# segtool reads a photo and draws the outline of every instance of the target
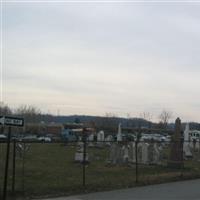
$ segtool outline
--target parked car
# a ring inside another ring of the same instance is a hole
[[[49,137],[38,137],[38,141],[45,142],[51,142],[53,140]]]
[[[0,142],[2,142],[6,141],[7,137],[5,135],[1,134],[0,135]]]
[[[35,135],[27,135],[23,137],[18,140],[23,141],[30,142],[28,141],[32,142],[33,141],[37,141],[37,136]]]

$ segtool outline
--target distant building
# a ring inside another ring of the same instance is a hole
[[[60,137],[62,132],[63,126],[62,124],[52,123],[48,124],[42,123],[27,123],[24,128],[24,131],[22,131],[26,134],[31,134],[40,136],[43,135],[51,135],[53,136]]]
[[[58,124],[50,124],[46,125],[45,129],[47,130],[45,130],[46,134],[51,135],[57,136],[61,136],[62,131],[64,127],[62,126],[64,125]]]
[[[67,141],[76,141],[80,139],[81,137],[82,139],[83,129],[83,124],[79,123],[67,123],[63,125],[64,129],[63,127],[62,134],[62,138]],[[93,133],[96,131],[92,128],[87,128],[87,132],[89,137],[89,134]]]
[[[77,141],[79,137],[79,136],[82,132],[83,128],[82,130],[83,124],[77,123],[67,123],[63,125],[62,136],[63,140],[71,142],[73,141]]]

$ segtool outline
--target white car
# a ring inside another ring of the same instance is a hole
[[[6,141],[7,137],[5,135],[1,134],[0,135],[0,141]]]
[[[50,137],[40,137],[39,136],[38,141],[47,142],[51,142],[52,141]]]

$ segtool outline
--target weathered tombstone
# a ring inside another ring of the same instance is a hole
[[[190,144],[189,131],[189,123],[187,123],[184,131],[184,137],[183,150],[184,158],[186,159],[191,158],[193,157]]]
[[[196,139],[194,139],[192,140],[193,144],[193,151],[195,152],[197,149],[196,143],[197,143]]]
[[[121,144],[117,143],[112,143],[112,144],[110,148],[110,152],[109,161],[107,161],[111,164],[123,164],[124,162],[124,160],[127,155],[127,149],[123,148]]]
[[[121,122],[118,127],[117,141],[120,142],[122,141],[122,137],[121,128]]]
[[[196,144],[196,149],[198,152],[200,148],[200,144],[199,142],[200,140],[199,139],[197,139]]]
[[[113,136],[112,135],[108,135],[105,139],[105,140],[107,146],[111,146],[111,142],[113,141]]]
[[[105,138],[104,137],[104,131],[100,131],[99,133],[98,131],[97,138],[97,142],[103,142]]]
[[[122,145],[121,144],[117,144],[116,154],[117,160],[117,164],[122,164],[123,162],[123,152],[124,154],[122,147]]]
[[[184,144],[183,147],[184,151],[183,149],[184,157],[185,159],[192,158],[193,157],[191,149],[189,145],[190,144]]]
[[[142,164],[149,164],[149,162],[148,159],[149,161],[148,156],[148,148],[149,144],[145,143],[142,143]]]
[[[161,159],[160,150],[157,143],[154,143],[153,147],[154,151],[153,156],[153,160],[152,164],[156,164],[157,165],[161,164]]]
[[[84,156],[84,143],[82,142],[78,142],[76,149],[75,158],[75,162],[83,162]],[[88,153],[86,153],[85,161],[89,162],[88,161]]]
[[[134,163],[136,162],[135,153],[135,142],[131,142],[129,143],[128,154],[129,162]]]
[[[116,164],[117,161],[115,160],[117,160],[116,153],[117,144],[115,143],[113,143],[110,148],[110,154],[109,159],[109,163],[114,164]]]
[[[171,145],[170,159],[168,163],[169,166],[173,168],[182,168],[184,166],[183,159],[183,146],[181,126],[181,121],[178,117],[175,122],[175,132],[172,138]]]
[[[187,141],[189,141],[189,134],[190,128],[189,127],[189,123],[187,123],[184,131],[184,142]]]
[[[89,143],[88,142],[88,147],[94,147],[95,146],[94,143],[94,134],[93,133],[89,135],[88,139]]]
[[[138,153],[137,151],[138,155],[138,163],[143,164],[149,164],[148,151],[149,144],[142,142],[138,144]]]
[[[128,149],[128,145],[123,145],[122,148],[122,162],[124,163],[128,163],[129,157],[129,152],[128,154],[129,150]]]
[[[88,140],[88,141],[93,142],[94,140],[94,134],[93,133],[89,135]]]
[[[159,148],[157,143],[155,142],[151,142],[148,147],[148,163],[151,164],[159,165],[161,162],[160,163],[161,159],[161,155],[160,153],[161,149]]]
[[[97,147],[103,147],[104,145],[105,136],[104,135],[104,131],[99,131],[97,134]]]

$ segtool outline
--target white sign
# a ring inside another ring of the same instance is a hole
[[[4,125],[13,126],[24,126],[24,119],[22,118],[14,117],[0,116],[0,124]]]

